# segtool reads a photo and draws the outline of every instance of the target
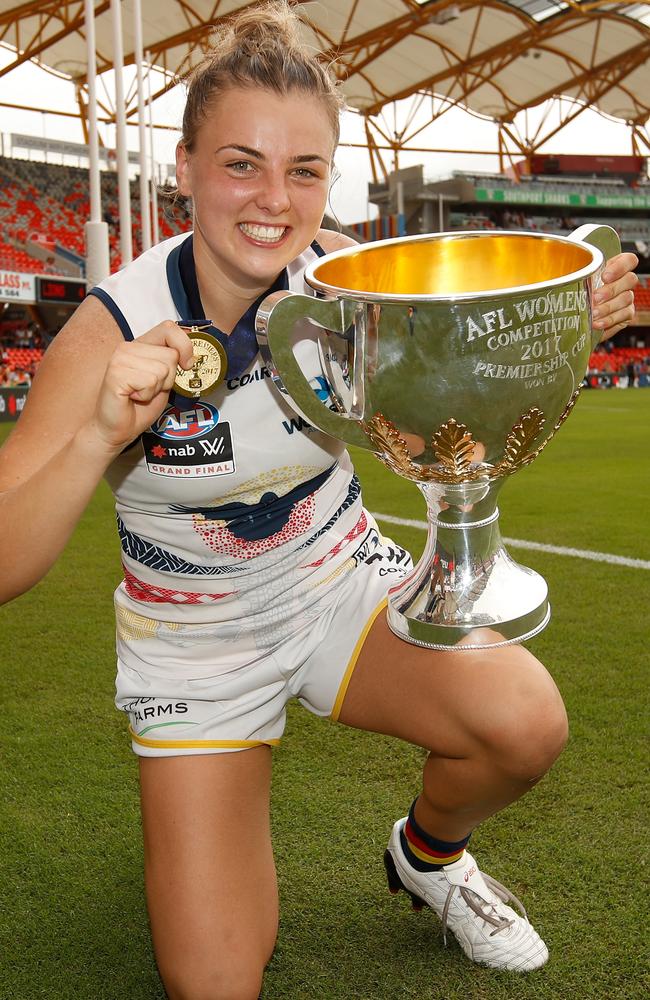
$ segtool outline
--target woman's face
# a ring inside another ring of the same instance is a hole
[[[262,88],[232,88],[218,97],[199,130],[191,154],[180,144],[177,150],[177,175],[179,192],[193,198],[196,260],[210,270],[216,267],[227,281],[241,289],[262,290],[273,282],[282,269],[309,245],[319,230],[327,199],[335,137],[323,101],[297,90],[284,96]]]

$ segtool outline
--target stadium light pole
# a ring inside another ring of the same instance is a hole
[[[130,263],[133,257],[132,248],[130,193],[128,171],[128,155],[126,135],[126,118],[123,81],[123,57],[121,0],[111,0],[111,10],[113,33],[113,44],[115,84],[116,140],[117,151],[121,262],[122,266]]]
[[[149,198],[148,158],[147,153],[143,69],[143,41],[141,0],[134,0],[134,33],[137,82],[137,94],[140,173],[139,180],[141,219],[141,238],[143,251],[151,248],[151,220]]]
[[[101,197],[97,122],[95,25],[93,0],[85,0],[85,16],[87,60],[88,111],[89,169],[90,209],[90,218],[85,225],[86,261],[86,280],[88,287],[92,287],[108,276],[110,269],[108,226],[101,218]]]

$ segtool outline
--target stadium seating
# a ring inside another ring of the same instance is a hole
[[[88,169],[49,164],[39,161],[0,158],[0,222],[5,240],[0,243],[0,267],[32,273],[52,273],[52,265],[29,253],[30,243],[36,243],[52,250],[59,245],[82,257],[85,253],[84,226],[89,217]],[[119,242],[119,209],[117,175],[113,172],[101,172],[101,193],[103,218],[108,222],[111,269],[116,270],[121,264]],[[142,246],[142,225],[138,182],[134,180],[131,184],[132,229],[136,254]],[[159,231],[162,239],[189,228],[187,215],[179,221],[165,213],[164,204],[159,204]]]
[[[34,348],[7,348],[3,353],[3,362],[6,367],[11,370],[25,369],[38,365],[43,356],[44,352],[42,349]]]
[[[29,273],[52,273],[52,267],[44,261],[38,260],[31,256],[25,251],[7,243],[0,239],[0,269],[24,272]]]
[[[635,292],[635,305],[638,310],[643,311],[650,311],[650,285],[647,278],[645,280],[642,278]]]
[[[641,365],[645,364],[650,356],[650,347],[621,347],[608,351],[603,349],[593,352],[590,357],[589,364],[590,371],[601,372],[624,372],[628,364],[632,363]]]
[[[37,161],[0,158],[0,269],[34,273],[56,273],[55,251],[58,244],[82,258],[85,254],[84,226],[89,216],[88,171],[84,168],[56,165]],[[475,211],[455,211],[450,214],[450,227],[456,229],[491,229],[495,228],[528,229],[567,235],[580,221],[557,212],[557,216],[525,214],[512,206],[500,206],[491,204],[489,208],[481,206]],[[102,213],[109,227],[109,246],[112,271],[120,267],[118,182],[116,172],[103,171],[101,175]],[[531,177],[521,180],[532,190],[548,190],[571,184],[572,189],[589,191],[597,188],[599,194],[616,193],[622,189],[630,191],[621,179],[611,178],[576,179]],[[161,240],[188,229],[190,225],[189,217],[181,211],[178,218],[167,210],[165,201],[159,201],[159,231]],[[645,217],[612,221],[624,239],[650,241],[650,221]],[[142,225],[138,183],[131,182],[132,227],[136,254],[140,250]],[[592,357],[594,371],[605,365],[622,368],[630,361],[622,348],[607,354],[596,352]],[[513,182],[502,175],[486,175],[457,174],[478,187],[509,187]],[[635,305],[639,312],[650,313],[650,276],[643,276],[635,294]],[[48,252],[50,257],[29,252],[33,244]],[[24,359],[16,357],[14,363],[20,367]],[[643,194],[648,185],[638,184]]]

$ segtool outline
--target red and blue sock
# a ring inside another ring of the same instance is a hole
[[[418,871],[424,872],[440,870],[446,866],[452,864],[460,859],[470,839],[469,835],[458,842],[449,842],[437,839],[422,829],[415,819],[414,802],[410,809],[408,817],[400,833],[401,846],[404,854],[410,865]]]

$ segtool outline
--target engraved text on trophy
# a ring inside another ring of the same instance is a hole
[[[582,320],[587,313],[587,291],[583,289],[550,291],[489,310],[467,315],[465,323],[465,338],[467,345],[481,343],[485,351],[484,357],[475,358],[473,373],[481,378],[490,379],[523,380],[527,389],[533,389],[556,381],[558,370],[570,366],[571,360],[590,350],[589,330]]]

